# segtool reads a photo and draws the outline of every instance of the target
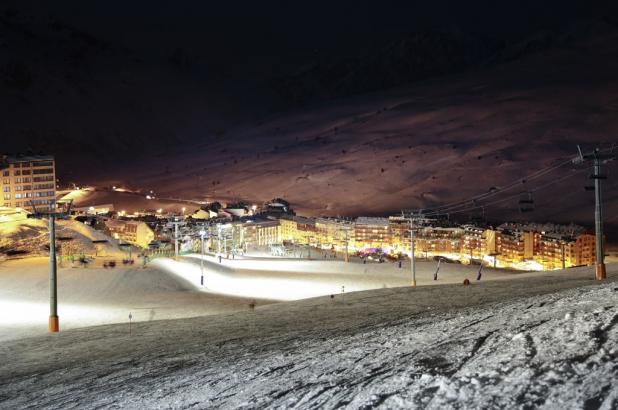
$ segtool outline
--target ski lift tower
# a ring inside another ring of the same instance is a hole
[[[417,286],[416,276],[415,243],[416,238],[415,237],[416,226],[415,221],[415,217],[413,212],[410,212],[409,224],[410,242],[410,248],[411,252],[410,257],[411,263],[412,282],[411,284],[413,288]],[[404,214],[402,211],[402,217]]]
[[[175,255],[173,259],[178,260],[179,254],[179,227],[180,225],[184,225],[184,221],[180,221],[178,217],[174,217],[174,221],[170,222],[173,227],[174,247],[175,250],[174,255]]]
[[[60,211],[56,206],[56,201],[49,204],[49,212],[41,212],[37,210],[35,204],[31,201],[32,207],[34,212],[31,217],[39,219],[49,218],[49,257],[50,271],[49,275],[50,291],[50,311],[48,323],[48,331],[54,333],[59,332],[59,319],[57,305],[57,271],[55,225],[56,218],[65,218],[70,212],[72,201],[61,204],[66,208]]]
[[[595,252],[596,261],[595,270],[595,275],[597,280],[602,280],[606,279],[606,270],[604,262],[603,224],[602,201],[602,180],[607,179],[607,175],[602,173],[602,164],[614,159],[613,150],[613,146],[608,153],[606,149],[604,153],[599,147],[588,153],[583,154],[578,144],[579,156],[573,159],[573,163],[593,162],[593,172],[589,177],[594,180],[595,202],[595,243],[596,247]]]

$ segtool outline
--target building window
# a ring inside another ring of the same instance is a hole
[[[52,189],[54,188],[54,184],[53,183],[49,183],[47,184],[35,184],[34,187],[35,190],[48,189]]]
[[[41,167],[45,166],[46,167],[53,166],[53,162],[51,161],[39,161],[41,162],[36,162],[31,166],[37,167]]]
[[[4,186],[3,188],[3,192],[10,192],[10,187],[8,186]]]
[[[3,172],[3,176],[6,177],[8,177],[10,175],[9,170],[4,170]]]
[[[47,175],[45,176],[33,177],[33,182],[42,182],[53,181],[53,176],[51,175]],[[26,182],[25,180],[24,182]]]
[[[3,197],[5,201],[6,200],[10,200],[11,199],[11,195],[10,194],[6,194],[6,192]]]
[[[43,168],[39,169],[35,169],[32,171],[34,175],[35,174],[52,174],[53,172],[53,168]]]

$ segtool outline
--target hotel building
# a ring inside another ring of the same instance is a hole
[[[30,156],[0,156],[1,189],[2,197],[0,203],[6,207],[23,209],[29,212],[49,212],[49,206],[54,204],[56,192],[55,161],[52,155],[34,155]]]

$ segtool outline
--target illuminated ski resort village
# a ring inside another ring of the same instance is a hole
[[[0,4],[0,380],[0,409],[618,409],[618,16],[618,3],[606,1],[398,2],[361,1],[267,2],[62,1],[8,0]]]

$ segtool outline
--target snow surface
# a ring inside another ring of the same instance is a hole
[[[267,258],[254,258],[222,259],[220,264],[215,256],[204,256],[205,288],[200,287],[201,272],[199,264],[200,254],[187,255],[179,261],[165,258],[157,259],[152,262],[153,266],[177,276],[203,291],[250,298],[289,301],[327,295],[383,288],[407,286],[412,283],[412,275],[409,262],[404,262],[400,269],[397,262],[376,263],[372,261],[364,265],[358,257],[350,257],[350,263],[346,263],[342,260],[324,259],[316,252],[317,259]],[[417,261],[417,286],[441,284],[463,283],[464,279],[475,281],[479,270],[479,265],[464,265],[452,263],[441,263],[437,281],[432,280],[437,268],[437,261]],[[539,272],[521,272],[483,267],[481,280],[496,279],[511,279],[515,277],[538,276]]]
[[[100,267],[78,268],[67,267],[58,269],[58,309],[61,331],[88,326],[126,322],[130,313],[134,322],[192,317],[247,309],[252,300],[200,292],[190,283],[152,267],[142,268],[138,263],[130,268],[120,265],[113,269],[105,269]],[[0,341],[46,334],[49,311],[49,271],[47,258],[29,258],[9,261],[0,264]],[[269,301],[256,301],[259,306]]]
[[[220,264],[214,256],[206,256],[204,266],[205,287],[200,286],[199,255],[189,255],[177,261],[167,258],[154,259],[144,270],[139,259],[131,268],[119,264],[115,269],[102,269],[102,260],[115,259],[107,253],[86,267],[71,268],[67,262],[61,264],[58,273],[58,309],[62,330],[97,325],[126,322],[130,312],[134,321],[184,318],[249,309],[251,303],[258,305],[286,300],[294,300],[339,293],[410,285],[411,278],[409,264],[404,264],[400,270],[396,263],[359,263],[358,258],[352,258],[350,264],[339,260],[295,260],[281,258],[223,259]],[[0,341],[46,334],[49,308],[48,258],[27,258],[0,263]],[[418,285],[462,283],[464,278],[475,279],[478,267],[455,264],[441,264],[438,283],[432,280],[436,263],[418,261],[417,266]],[[483,279],[505,279],[539,274],[502,271],[484,268]],[[76,222],[76,233],[81,227],[86,235],[91,231],[89,227]]]
[[[123,254],[114,241],[104,234],[78,221],[72,220],[56,220],[56,238],[71,238],[71,241],[58,241],[57,245],[60,256],[63,246],[74,255],[91,255],[98,254],[118,257]],[[44,247],[49,246],[49,229],[47,220],[37,219],[27,219],[23,220],[0,223],[0,248],[23,251],[33,255],[48,254],[49,250]],[[106,240],[110,242],[96,244],[92,244],[93,240]]]
[[[618,339],[618,265],[609,265],[609,281],[595,282],[590,267],[507,281],[489,281],[469,286],[455,285],[384,289],[263,306],[252,311],[181,320],[144,322],[134,325],[131,335],[127,324],[78,329],[41,337],[5,342],[0,349],[0,408],[90,408],[111,407],[134,408],[426,408],[617,408],[618,390],[612,383],[618,376],[616,343]]]

